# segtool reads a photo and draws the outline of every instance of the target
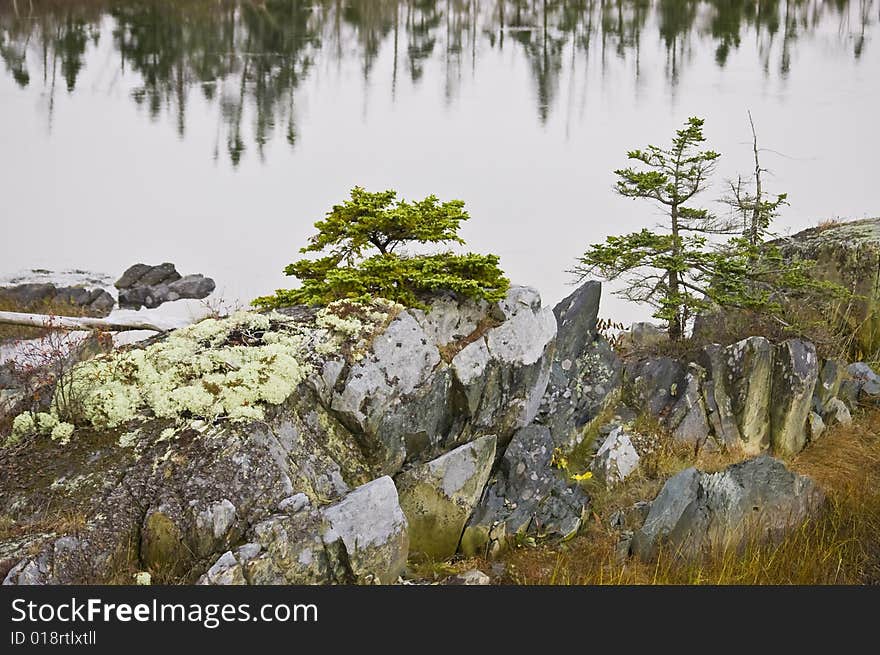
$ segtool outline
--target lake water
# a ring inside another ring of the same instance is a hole
[[[614,195],[612,170],[625,164],[627,149],[663,142],[692,114],[705,118],[709,145],[722,153],[716,183],[703,197],[708,204],[723,192],[724,180],[752,169],[747,110],[755,119],[770,191],[788,192],[790,201],[776,227],[783,234],[831,218],[879,216],[880,1],[664,0],[550,1],[315,0],[207,1],[0,0],[0,217],[0,275],[25,268],[86,268],[117,275],[134,262],[174,261],[182,273],[202,272],[215,278],[226,299],[248,299],[294,283],[280,272],[313,232],[312,224],[353,186],[396,189],[409,200],[433,193],[443,199],[462,198],[472,217],[461,230],[472,251],[497,253],[512,280],[538,287],[549,304],[571,291],[569,268],[590,243],[656,223],[660,218],[650,205]],[[646,313],[606,294],[601,314],[628,322]]]

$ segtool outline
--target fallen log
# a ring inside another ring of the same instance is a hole
[[[144,330],[158,332],[165,332],[185,326],[188,322],[178,321],[153,322],[135,318],[119,318],[112,320],[88,317],[77,317],[55,316],[4,311],[0,311],[0,324],[5,324],[32,327],[71,330],[87,330],[98,329],[111,332],[139,330]]]

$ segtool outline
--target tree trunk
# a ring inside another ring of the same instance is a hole
[[[669,321],[668,332],[671,341],[680,341],[683,337],[684,327],[681,320],[682,313],[680,304],[676,300],[675,313],[675,317]],[[677,259],[680,255],[680,245],[678,215],[678,204],[673,204],[670,209],[670,213],[673,239],[672,256]],[[678,271],[672,270],[668,270],[667,275],[669,283],[667,295],[667,298],[677,298],[679,294],[680,288]]]

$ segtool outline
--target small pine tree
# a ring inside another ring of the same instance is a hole
[[[318,259],[302,259],[287,266],[284,273],[299,279],[302,284],[296,289],[276,291],[276,295],[257,298],[252,302],[256,307],[269,308],[301,304],[324,305],[336,300],[381,297],[409,306],[423,307],[425,298],[433,292],[450,291],[466,297],[495,301],[503,298],[510,284],[499,267],[499,258],[495,255],[441,253],[412,255],[403,252],[406,246],[417,244],[465,244],[458,234],[461,222],[469,218],[461,200],[441,202],[433,195],[416,202],[398,201],[396,191],[370,192],[356,186],[346,201],[333,207],[322,221],[314,224],[318,231],[300,253],[326,253]]]
[[[778,247],[764,241],[772,219],[786,199],[785,194],[769,201],[762,196],[757,148],[755,140],[757,188],[754,193],[745,191],[741,180],[734,188],[734,217],[727,219],[717,217],[708,210],[691,206],[691,201],[706,188],[720,155],[716,151],[699,149],[704,140],[702,119],[692,117],[676,134],[669,148],[653,146],[629,152],[627,157],[643,165],[640,169],[628,168],[616,170],[618,193],[625,197],[651,200],[661,206],[668,220],[665,233],[646,229],[622,236],[609,236],[604,243],[591,245],[572,271],[581,278],[596,274],[608,280],[622,279],[626,285],[617,294],[630,300],[647,303],[655,308],[654,316],[667,322],[670,340],[682,340],[689,321],[699,312],[718,307],[741,309],[778,317],[784,312],[784,295],[812,300],[840,295],[841,290],[833,285],[815,281],[809,275],[809,261],[785,261]],[[714,235],[728,236],[724,243],[709,239]]]
[[[732,224],[713,215],[708,209],[691,206],[691,201],[706,188],[720,154],[714,151],[698,149],[705,140],[702,119],[692,117],[676,134],[668,148],[650,145],[645,149],[627,152],[628,159],[641,163],[642,167],[615,170],[618,179],[615,191],[624,197],[650,200],[662,208],[668,220],[666,233],[653,232],[647,229],[626,235],[609,237],[604,244],[595,244],[579,259],[574,271],[581,279],[595,273],[609,280],[624,279],[627,286],[618,294],[630,300],[648,303],[656,309],[654,316],[667,322],[670,339],[677,340],[683,337],[686,326],[695,313],[710,304],[709,280],[716,275],[717,255],[709,240],[709,235],[730,234],[736,229]]]

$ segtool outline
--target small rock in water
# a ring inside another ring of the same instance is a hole
[[[182,277],[177,271],[174,264],[168,262],[155,266],[144,264],[136,264],[126,270],[115,284],[119,292],[119,307],[126,309],[155,308],[166,302],[170,302],[181,299],[202,299],[211,294],[216,286],[215,281],[200,274],[189,275]]]

